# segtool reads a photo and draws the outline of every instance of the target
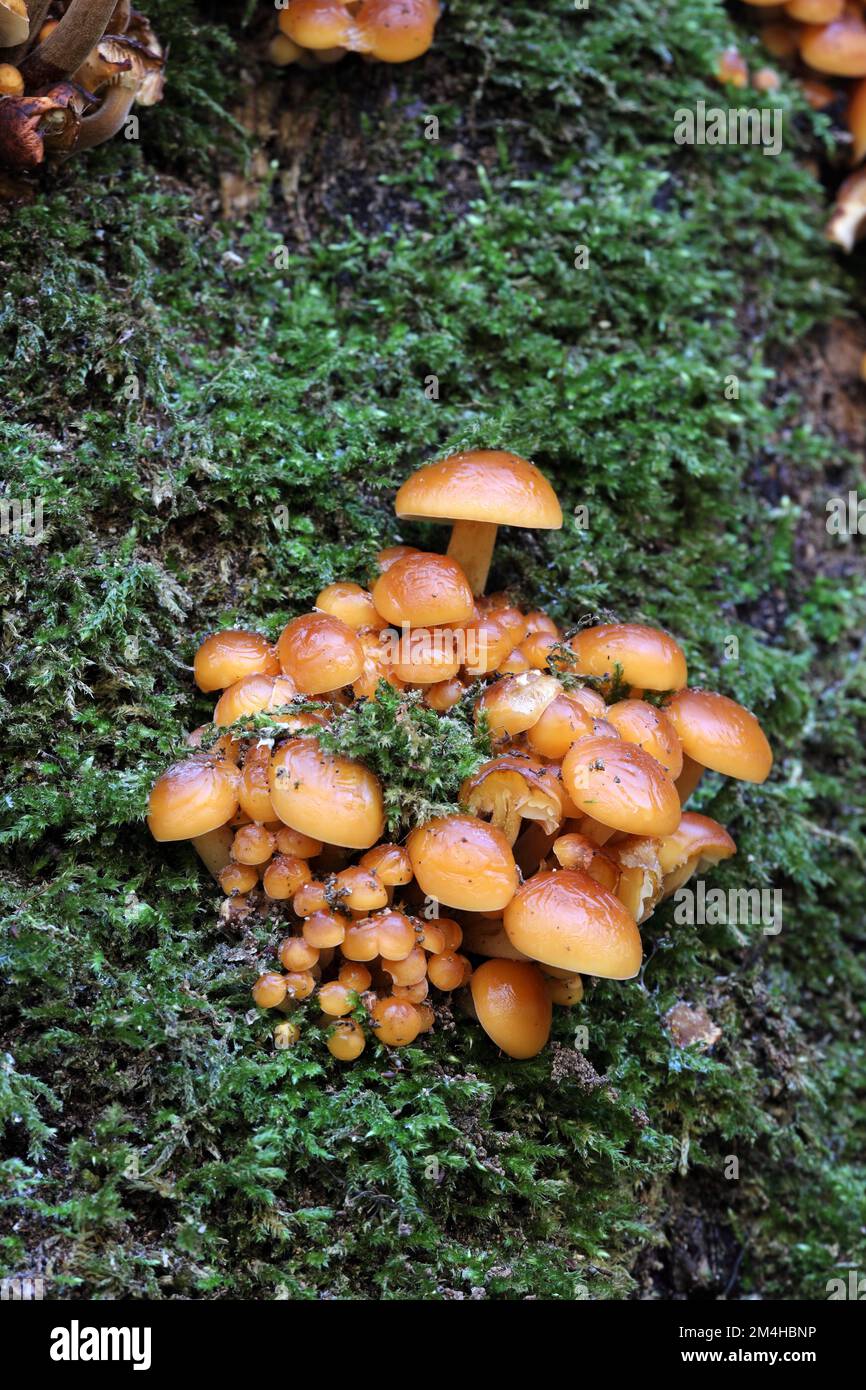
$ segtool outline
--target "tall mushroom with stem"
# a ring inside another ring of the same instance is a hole
[[[507,525],[533,529],[561,529],[562,511],[553,489],[534,464],[514,454],[496,450],[474,450],[455,454],[419,468],[401,487],[396,498],[396,514],[404,520],[440,520],[454,523],[447,553],[465,572],[475,597],[484,593],[499,525]]]

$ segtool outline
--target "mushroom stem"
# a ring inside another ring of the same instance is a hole
[[[230,853],[235,833],[227,824],[213,830],[192,838],[191,843],[208,870],[214,878],[218,878],[219,873],[230,861]]]
[[[116,0],[73,0],[57,26],[45,41],[29,53],[21,66],[22,75],[28,88],[37,89],[59,80],[78,69],[91,50],[103,36],[116,4]]]
[[[453,526],[447,552],[448,556],[460,565],[475,596],[483,595],[485,589],[498,529],[495,523],[459,520]]]
[[[600,846],[604,846],[614,834],[616,830],[602,824],[589,815],[585,815],[581,819],[577,828],[578,833]]]
[[[702,778],[705,769],[703,765],[697,762],[687,755],[684,755],[682,772],[675,784],[681,805],[684,807],[689,798],[697,788]]]
[[[86,149],[93,148],[110,139],[118,132],[125,122],[135,98],[136,90],[134,86],[119,84],[110,87],[97,111],[82,120],[73,150],[76,154]]]

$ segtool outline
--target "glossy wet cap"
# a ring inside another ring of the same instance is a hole
[[[618,666],[626,684],[644,689],[664,691],[681,689],[687,681],[687,668],[684,654],[676,641],[663,630],[639,624],[604,624],[582,629],[570,639],[569,644],[575,654],[579,674],[612,679]]]
[[[470,586],[460,566],[447,556],[424,552],[412,552],[399,559],[380,575],[374,587],[373,598],[376,609],[388,622],[400,627],[405,624],[411,627],[431,627],[452,623],[460,624],[470,621],[474,615],[474,602]]]
[[[172,766],[157,780],[150,794],[147,820],[152,836],[159,841],[185,840],[202,835],[223,825],[234,816],[238,809],[238,790],[240,775],[236,766],[225,760],[198,756]]]
[[[496,1046],[515,1059],[525,1059],[537,1055],[548,1042],[552,1018],[551,998],[542,973],[536,965],[518,960],[492,959],[484,962],[474,972],[470,982],[473,1003],[480,1024]]]
[[[207,692],[226,689],[244,677],[258,674],[279,675],[280,665],[273,647],[266,637],[254,631],[239,629],[214,633],[206,639],[199,648],[194,659],[194,678],[200,690]]]
[[[665,705],[665,712],[680,738],[685,753],[696,762],[719,773],[742,780],[758,783],[765,781],[772,769],[773,757],[771,749],[756,717],[747,709],[722,694],[701,690],[682,690]]]
[[[454,908],[472,911],[491,911],[503,908],[515,894],[518,882],[517,868],[507,840],[500,831],[473,816],[456,815],[434,819],[410,834],[407,847],[414,874],[423,892],[430,898]]]
[[[422,467],[405,482],[397,494],[396,509],[398,517],[409,519],[461,520],[544,529],[559,529],[562,525],[561,508],[552,487],[532,463],[514,454],[502,451],[475,450],[456,454]]]
[[[528,879],[505,909],[503,924],[511,943],[526,956],[563,969],[607,978],[626,979],[638,974],[642,957],[641,941],[636,922],[619,900],[582,870],[541,871]]]
[[[629,834],[659,836],[673,833],[679,823],[681,812],[679,797],[672,780],[657,761],[638,747],[619,738],[593,737],[580,740],[572,746],[562,762],[562,776],[567,792],[580,811],[604,825]]]
[[[295,618],[284,629],[276,646],[283,672],[290,677],[304,694],[315,695],[333,691],[358,679],[364,670],[364,652],[355,631],[344,622],[326,612],[315,612]]]
[[[326,843],[352,848],[367,849],[380,840],[384,827],[384,812],[381,786],[375,775],[363,764],[326,752],[313,736],[291,740],[275,749],[272,755],[269,780],[271,801],[280,820],[294,829]]]

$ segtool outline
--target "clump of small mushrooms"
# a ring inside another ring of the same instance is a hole
[[[441,9],[439,0],[289,0],[287,7],[281,10],[278,19],[279,31],[269,45],[268,56],[277,66],[297,65],[315,67],[340,61],[348,52],[358,53],[366,59],[390,63],[402,63],[418,58],[430,48]]]
[[[735,853],[734,841],[715,820],[683,808],[706,769],[759,784],[771,772],[772,752],[754,714],[723,695],[688,686],[685,655],[670,634],[643,624],[594,622],[566,635],[544,611],[522,611],[504,593],[484,594],[498,526],[559,528],[563,517],[552,488],[533,463],[502,451],[471,451],[421,467],[397,493],[398,517],[453,523],[447,555],[398,544],[380,553],[371,589],[344,580],[321,591],[313,611],[290,620],[275,645],[256,631],[228,630],[208,636],[194,657],[198,688],[219,694],[212,723],[190,736],[196,751],[161,775],[151,792],[148,823],[156,840],[190,839],[227,896],[223,914],[231,920],[266,906],[282,938],[251,991],[257,1006],[285,1014],[273,1033],[277,1047],[293,1046],[311,1006],[318,1009],[331,1054],[345,1062],[358,1057],[371,1037],[389,1047],[403,1047],[434,1026],[436,992],[462,991],[462,1002],[500,1049],[516,1059],[535,1056],[549,1039],[552,1005],[570,1008],[582,1000],[584,975],[624,980],[637,976],[642,962],[641,923],[697,871]],[[442,715],[466,696],[494,754],[465,779],[456,811],[415,826],[398,842],[386,838],[383,787],[370,767],[323,746],[322,729],[357,702],[376,699],[383,685],[422,692],[425,704]]]
[[[162,99],[164,59],[162,49],[146,18],[122,0],[0,0],[0,166],[14,173],[26,173],[105,142],[118,133],[129,119],[133,105],[150,106]]]
[[[827,231],[828,238],[849,252],[866,231],[866,23],[863,0],[789,0],[781,5],[772,0],[744,0],[750,6],[765,13],[759,32],[763,45],[777,63],[796,76],[810,105],[817,110],[831,112],[838,118],[850,137],[850,162],[855,170],[840,185]],[[750,78],[746,62],[736,49],[728,49],[719,58],[715,75],[724,83],[740,87],[751,84],[757,90],[772,91],[780,85],[775,67],[763,66]]]

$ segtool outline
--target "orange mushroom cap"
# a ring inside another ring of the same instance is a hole
[[[325,587],[318,595],[315,601],[315,608],[330,615],[355,630],[367,627],[378,627],[382,625],[381,617],[376,611],[371,594],[354,582],[336,582]]]
[[[725,696],[715,692],[686,688],[677,693],[665,707],[665,712],[677,732],[685,753],[696,762],[719,773],[739,779],[757,783],[765,781],[771,770],[773,762],[772,751],[756,717],[747,709]]]
[[[150,793],[147,820],[151,833],[157,841],[182,840],[200,836],[223,825],[234,816],[238,808],[238,787],[240,775],[236,767],[225,760],[197,756],[169,767],[158,779]]]
[[[397,560],[379,576],[372,593],[376,609],[389,622],[398,626],[431,627],[468,622],[475,615],[471,589],[460,566],[447,556],[423,552],[413,552]]]
[[[658,762],[640,748],[619,738],[594,737],[578,740],[567,753],[562,764],[563,782],[574,804],[585,814],[604,825],[629,834],[664,835],[672,833],[678,825],[681,813],[680,801],[672,780]]]
[[[641,748],[658,762],[674,781],[680,776],[683,764],[683,749],[676,731],[665,713],[643,700],[625,699],[606,708],[605,717],[622,739]]]
[[[736,844],[723,826],[709,817],[693,812],[684,812],[679,825],[674,833],[661,839],[659,843],[659,859],[663,874],[667,875],[680,868],[689,860],[712,863],[731,857],[736,853]]]
[[[539,821],[547,833],[553,833],[563,820],[563,796],[559,779],[551,770],[533,759],[507,753],[488,761],[462,783],[459,801],[474,815],[489,816],[492,824],[503,832],[510,845],[514,843],[523,818]]]
[[[196,683],[202,691],[224,690],[244,677],[258,674],[279,675],[280,665],[273,647],[264,636],[253,631],[238,629],[214,633],[201,644],[194,659],[194,676]]]
[[[432,44],[435,27],[440,11],[438,0],[363,0],[356,16],[358,36],[357,47],[383,62],[400,63],[415,59],[427,51]]]
[[[676,641],[663,630],[638,624],[605,624],[582,629],[571,638],[569,644],[574,653],[580,674],[611,679],[618,665],[626,684],[652,690],[678,690],[686,684],[687,670],[684,654]]]
[[[282,10],[278,16],[278,24],[283,33],[296,44],[305,49],[318,50],[350,46],[355,28],[351,12],[342,0],[291,0],[288,8]]]
[[[512,737],[533,727],[547,708],[562,691],[562,685],[556,678],[537,671],[528,671],[519,675],[502,677],[491,684],[480,698],[476,708],[486,716],[492,738]]]
[[[574,698],[572,692],[562,690],[546,708],[538,719],[527,731],[527,742],[530,749],[539,756],[555,760],[562,759],[576,739],[593,734],[595,720],[582,702]]]
[[[316,738],[291,739],[274,750],[270,771],[270,796],[279,819],[294,829],[329,844],[361,849],[368,849],[381,837],[384,827],[384,810],[381,786],[376,776],[362,764],[322,750]]]
[[[277,650],[282,668],[304,694],[311,695],[322,694],[350,684],[361,676],[364,668],[364,653],[357,635],[346,623],[326,612],[316,612],[298,617],[287,624],[278,641]]]
[[[490,911],[503,908],[515,893],[518,881],[517,869],[507,840],[501,832],[477,818],[466,815],[454,815],[434,819],[413,831],[408,838],[407,847],[415,876],[423,892],[431,898],[449,906],[470,911]]]
[[[290,704],[298,695],[297,685],[288,677],[258,674],[243,677],[224,691],[214,709],[213,722],[220,727],[228,727],[244,717],[267,712]],[[298,715],[298,719],[308,723],[317,722],[314,716]]]
[[[474,971],[470,984],[473,1002],[479,1022],[492,1041],[503,1051],[515,1059],[526,1059],[537,1055],[547,1043],[550,1033],[552,1018],[551,998],[541,971],[530,962],[491,958]]]
[[[562,525],[562,511],[553,489],[534,464],[516,455],[504,451],[474,450],[455,454],[420,468],[401,486],[396,499],[397,517],[414,520],[435,519],[452,521],[463,520],[541,529],[559,529]]]
[[[861,11],[849,6],[839,18],[824,26],[804,25],[800,35],[800,53],[803,60],[819,72],[850,77],[866,76],[866,28]]]
[[[845,9],[845,0],[787,0],[784,12],[794,20],[810,24],[819,25],[827,24],[839,18]]]
[[[505,909],[503,924],[512,944],[533,959],[568,970],[607,978],[626,979],[638,974],[642,956],[641,939],[634,919],[619,900],[582,870],[541,871],[528,879]]]

